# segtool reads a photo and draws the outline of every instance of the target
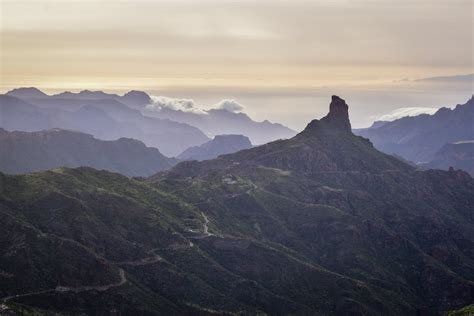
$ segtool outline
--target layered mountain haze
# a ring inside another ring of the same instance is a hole
[[[244,149],[248,149],[252,147],[250,140],[246,137],[242,135],[217,135],[210,141],[205,143],[200,146],[191,147],[185,150],[184,152],[177,156],[178,159],[183,160],[206,160],[216,158],[221,155],[233,153]]]
[[[133,109],[113,99],[83,100],[55,98],[50,97],[39,99],[25,99],[29,101],[6,95],[0,95],[0,127],[10,131],[16,130],[21,131],[36,131],[55,128],[74,130],[90,134],[100,139],[107,140],[115,140],[122,137],[137,139],[143,142],[148,146],[157,148],[164,154],[168,156],[174,156],[191,146],[199,145],[209,140],[198,128],[189,125],[168,120],[149,117],[142,115],[139,110]],[[35,104],[29,102],[33,100]]]
[[[444,145],[434,156],[434,158],[428,163],[422,165],[423,168],[440,169],[447,170],[450,168],[462,169],[470,173],[470,175],[474,177],[474,140],[470,140],[466,141],[461,141]]]
[[[0,296],[7,309],[65,313],[102,314],[110,313],[162,315],[179,314],[206,315],[212,314],[387,315],[435,315],[468,305],[474,300],[474,179],[462,171],[418,170],[394,157],[377,151],[369,140],[352,134],[346,101],[334,95],[328,116],[310,122],[303,131],[291,139],[280,140],[206,161],[186,161],[146,179],[132,179],[108,172],[87,168],[63,169],[18,176],[0,174],[0,215],[3,225],[0,235],[0,244],[4,250],[0,255]]]
[[[34,132],[9,132],[0,128],[0,171],[9,174],[19,174],[40,171],[62,167],[79,167],[83,166],[120,173],[127,176],[149,176],[163,170],[168,169],[177,163],[177,160],[163,156],[158,149],[146,147],[143,143],[132,139],[121,138],[115,141],[104,141],[96,139],[91,135],[70,131],[57,129]]]
[[[376,124],[367,129],[359,129],[353,131],[357,134],[369,138],[379,150],[383,151],[390,154],[396,154],[408,160],[418,163],[427,163],[433,159],[435,154],[446,144],[466,140],[474,139],[474,96],[464,104],[458,104],[454,109],[446,108],[441,108],[431,115],[426,114],[410,117],[404,117],[393,121]]]
[[[9,91],[5,94],[22,99],[29,99],[33,102],[40,102],[41,99],[75,100],[83,101],[86,100],[99,100],[112,99],[134,108],[139,108],[145,106],[151,102],[150,96],[144,92],[133,90],[128,92],[122,96],[116,94],[106,93],[102,91],[96,91],[84,90],[77,93],[70,92],[68,91],[52,95],[48,95],[36,88],[32,87],[26,88],[17,88]],[[46,101],[44,104],[47,105]]]
[[[272,123],[267,120],[261,122],[257,122],[251,119],[247,114],[243,113],[244,107],[234,100],[224,100],[209,109],[203,109],[195,105],[193,100],[185,99],[155,98],[155,101],[145,107],[141,112],[154,117],[165,118],[195,126],[209,135],[234,134],[241,134],[248,137],[253,144],[260,145],[274,140],[290,138],[296,134],[296,132],[278,123]]]
[[[0,103],[5,104],[13,102],[13,97],[37,108],[36,112],[40,112],[50,124],[43,122],[35,122],[36,125],[41,125],[42,129],[55,128],[73,129],[94,135],[99,138],[109,140],[121,137],[135,138],[142,141],[149,146],[155,147],[168,156],[176,156],[189,147],[198,146],[209,140],[208,136],[227,134],[240,134],[249,137],[253,143],[260,144],[279,139],[288,138],[294,136],[296,132],[280,124],[267,121],[257,122],[253,120],[246,114],[242,112],[243,108],[240,104],[233,100],[225,100],[209,109],[203,109],[195,105],[193,100],[162,97],[152,97],[142,91],[131,90],[122,96],[101,91],[84,90],[78,93],[64,92],[52,95],[48,95],[36,88],[15,88],[0,99]],[[22,125],[18,123],[15,128],[20,130],[31,131],[31,127]],[[70,117],[69,112],[73,112],[85,121]],[[3,116],[2,120],[8,120],[8,116]],[[9,129],[8,125],[0,126]]]
[[[41,98],[46,98],[49,96],[40,90],[34,87],[22,87],[20,88],[16,88],[9,91],[6,94],[14,97],[21,98],[35,99],[36,98],[40,99]]]

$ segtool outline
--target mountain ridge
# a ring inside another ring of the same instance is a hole
[[[146,147],[142,142],[132,139],[122,138],[112,141],[103,141],[95,138],[91,135],[79,132],[59,129],[44,130],[36,132],[8,132],[0,127],[0,171],[11,174],[17,174],[42,171],[62,167],[79,167],[84,166],[116,172],[129,176],[148,176],[165,169],[171,168],[177,161],[164,156],[155,148]]]
[[[149,146],[157,148],[166,155],[173,156],[178,154],[190,146],[202,144],[209,139],[197,128],[184,123],[175,122],[170,120],[147,117],[143,115],[137,110],[128,107],[120,102],[111,99],[103,100],[82,100],[75,104],[69,109],[63,107],[62,99],[58,99],[58,107],[45,107],[37,106],[21,99],[6,95],[0,95],[0,126],[8,130],[36,131],[53,128],[61,128],[75,130],[91,134],[103,140],[111,140],[123,137],[133,138],[142,141]]]
[[[132,90],[122,95],[107,93],[100,91],[83,90],[77,93],[66,91],[60,93],[49,95],[34,87],[27,88],[20,88],[12,89],[4,94],[19,98],[34,99],[48,99],[52,98],[57,99],[61,99],[90,100],[112,99],[125,104],[134,108],[138,108],[150,103],[151,99],[149,95],[142,91]]]
[[[359,135],[370,139],[378,149],[386,153],[399,155],[406,159],[417,163],[428,162],[433,158],[433,156],[444,144],[461,140],[470,139],[474,139],[474,96],[463,104],[459,104],[453,109],[442,107],[433,115],[424,114],[416,116],[403,118],[367,129],[354,130]]]
[[[52,95],[48,95],[35,88],[18,88],[7,92],[6,95],[22,98],[35,105],[43,107],[73,110],[85,105],[93,103],[96,106],[106,109],[113,110],[109,100],[113,100],[122,104],[145,116],[174,121],[192,126],[198,128],[207,135],[212,136],[224,134],[245,134],[254,144],[261,144],[278,139],[288,138],[294,136],[296,132],[281,124],[277,123],[273,123],[267,120],[259,122],[252,119],[246,114],[241,112],[235,112],[222,108],[213,108],[206,110],[200,110],[199,113],[187,112],[167,106],[161,106],[159,111],[153,110],[149,108],[154,102],[151,96],[142,91],[132,90],[122,95],[108,93],[101,91],[82,90],[82,91],[75,93],[68,91]],[[180,152],[173,152],[172,155],[176,155],[186,148],[182,148]],[[109,102],[109,107],[102,104]],[[37,93],[31,93],[34,89]]]

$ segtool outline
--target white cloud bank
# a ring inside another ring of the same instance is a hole
[[[199,114],[206,114],[206,112],[200,108],[196,107],[194,100],[190,99],[183,99],[173,98],[162,96],[150,96],[152,103],[148,104],[146,107],[147,110],[156,111],[160,111],[165,108],[177,111],[189,112]]]
[[[163,109],[170,109],[172,110],[204,115],[208,114],[207,110],[201,107],[196,105],[195,101],[191,99],[187,99],[173,98],[162,96],[150,96],[152,103],[148,104],[145,108],[152,111],[160,111]],[[225,110],[232,113],[239,113],[244,110],[244,106],[234,100],[230,99],[225,99],[213,105],[210,109]]]
[[[244,109],[244,107],[240,104],[234,100],[228,99],[224,99],[213,106],[214,109],[218,109],[225,110],[232,113],[238,113],[243,111]]]
[[[439,108],[425,107],[406,107],[402,108],[399,108],[394,110],[389,113],[376,118],[376,121],[391,121],[407,116],[416,116],[422,114],[434,114],[438,109]]]

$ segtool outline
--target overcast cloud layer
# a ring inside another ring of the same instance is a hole
[[[439,98],[435,99],[431,90],[424,87],[416,89],[408,88],[406,97],[392,96],[362,105],[363,101],[390,94],[390,83],[429,77],[473,74],[473,9],[471,0],[324,0],[304,1],[300,0],[252,1],[210,0],[203,1],[183,0],[174,1],[44,0],[1,0],[1,89],[5,91],[18,86],[36,86],[50,92],[66,90],[101,89],[113,92],[140,89],[163,95],[194,100],[200,104],[215,104],[223,99],[233,99],[246,105],[246,111],[257,118],[283,122],[294,128],[302,127],[308,118],[325,111],[331,94],[341,94],[358,107],[353,118],[355,126],[367,125],[370,117],[385,114],[399,107],[436,107],[449,101],[462,102],[469,92],[467,88],[439,87]],[[182,102],[172,106],[187,106]]]

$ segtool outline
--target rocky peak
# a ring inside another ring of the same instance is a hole
[[[351,125],[349,119],[348,110],[348,106],[344,100],[337,96],[333,94],[332,99],[330,104],[330,108],[329,112],[325,117],[320,120],[323,122],[325,122],[344,130],[351,132]]]
[[[320,120],[315,119],[308,124],[304,131],[299,134],[304,135],[314,135],[318,134],[320,130],[323,126],[319,122],[324,122],[325,124],[333,126],[340,130],[344,131],[351,132],[351,125],[349,119],[348,110],[348,106],[343,99],[337,96],[333,95],[330,105],[329,113],[324,117]]]

